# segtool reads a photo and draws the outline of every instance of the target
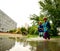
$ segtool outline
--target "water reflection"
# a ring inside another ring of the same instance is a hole
[[[15,45],[8,51],[30,51],[30,47],[32,47],[28,44],[17,42],[15,42]],[[25,45],[26,45],[26,46],[25,47]]]
[[[0,38],[0,51],[60,51],[60,39],[56,39],[53,41],[30,41],[22,40],[21,38],[21,40],[18,38],[11,38],[13,39],[9,38],[11,39],[7,38]]]
[[[54,42],[48,41],[42,41],[44,42],[39,42],[36,48],[37,48],[36,51],[60,51],[60,45],[59,47],[58,42]]]
[[[14,45],[14,41],[10,39],[6,38],[4,38],[0,37],[0,51],[4,51],[8,50]]]

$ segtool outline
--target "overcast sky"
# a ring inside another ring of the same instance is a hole
[[[16,22],[17,22],[17,26],[19,27],[24,26],[25,23],[28,23],[30,26],[31,20],[30,22],[29,17],[31,14],[35,14],[39,15],[40,12],[38,0],[0,0],[0,9],[4,12]]]

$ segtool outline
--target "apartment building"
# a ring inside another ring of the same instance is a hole
[[[0,31],[2,32],[6,32],[10,30],[16,29],[17,27],[17,23],[7,15],[1,10],[0,11]]]

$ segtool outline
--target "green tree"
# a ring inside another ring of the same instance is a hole
[[[40,7],[42,11],[41,11],[45,16],[49,17],[49,20],[50,18],[53,22],[54,26],[54,35],[57,35],[57,22],[56,21],[60,20],[60,0],[45,0],[43,1],[39,1]]]
[[[32,25],[36,25],[37,24],[39,20],[39,16],[38,16],[35,14],[34,14],[30,16],[30,20],[34,21],[32,23]]]
[[[41,16],[37,16],[38,15],[34,14],[30,16],[30,20],[34,21],[32,23],[32,25],[38,25],[38,22],[41,21],[43,22],[43,19],[44,15],[42,14],[39,15]]]

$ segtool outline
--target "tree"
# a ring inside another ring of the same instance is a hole
[[[57,22],[55,21],[60,20],[60,0],[45,0],[43,1],[39,1],[40,7],[42,11],[41,12],[52,20],[54,25],[54,33],[55,31],[54,35],[57,35]]]
[[[33,35],[36,34],[37,36],[38,33],[37,26],[35,25],[32,26],[28,28],[28,33]]]
[[[60,1],[58,0],[52,0],[54,1],[50,0],[44,0],[44,2],[40,1],[39,4],[40,2],[42,12],[49,17],[53,20],[54,24],[57,22],[54,22],[58,19],[60,19]],[[45,13],[46,13],[47,14],[45,14]]]
[[[37,24],[39,20],[39,16],[38,16],[35,14],[34,14],[30,16],[30,20],[33,20],[32,24],[35,25]]]
[[[34,14],[30,16],[30,20],[34,21],[32,23],[32,25],[38,25],[38,22],[41,21],[43,22],[43,18],[44,16],[45,15],[41,14],[38,16],[35,14]]]

